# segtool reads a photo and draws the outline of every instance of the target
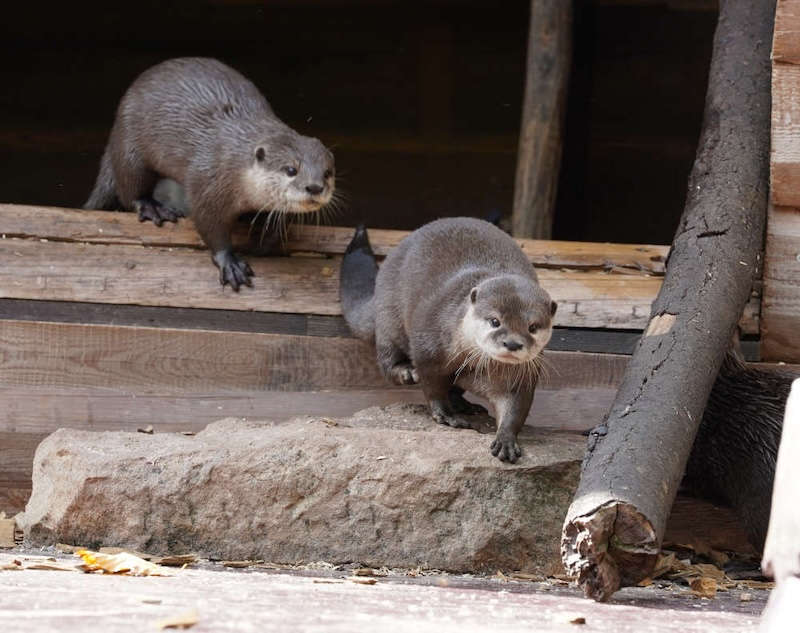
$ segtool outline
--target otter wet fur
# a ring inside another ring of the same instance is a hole
[[[396,384],[420,384],[436,422],[454,427],[472,427],[463,416],[486,410],[468,401],[462,396],[466,390],[487,398],[494,408],[499,421],[490,452],[503,461],[516,462],[521,453],[516,439],[530,409],[541,364],[540,353],[550,339],[556,304],[539,284],[533,267],[513,238],[486,221],[470,218],[453,218],[434,221],[414,231],[391,251],[378,269],[364,227],[358,227],[343,259],[340,278],[340,295],[344,317],[355,336],[375,343],[378,363],[385,377]]]
[[[170,179],[181,185],[191,217],[220,271],[220,282],[238,291],[241,284],[252,286],[250,266],[232,251],[231,230],[238,217],[245,212],[268,212],[266,227],[280,228],[285,215],[318,212],[331,202],[335,190],[334,155],[317,139],[300,135],[278,119],[261,92],[241,74],[217,60],[208,58],[179,58],[166,61],[147,70],[134,81],[121,100],[102,160],[96,184],[84,208],[137,210],[140,221],[149,220],[160,226],[163,221],[176,221],[185,211],[160,202],[152,196],[158,180]]]

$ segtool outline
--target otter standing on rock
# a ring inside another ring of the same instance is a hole
[[[167,206],[152,196],[159,179],[172,179],[181,186],[192,218],[220,271],[220,282],[236,290],[243,284],[252,286],[250,266],[232,251],[231,232],[235,220],[244,212],[265,210],[275,214],[316,212],[331,201],[335,186],[333,154],[317,139],[299,135],[278,119],[258,89],[241,74],[216,60],[207,58],[179,58],[163,62],[147,70],[135,80],[121,100],[94,189],[83,208],[137,210],[140,220],[151,220],[157,225],[184,215],[183,210]]]
[[[550,338],[556,305],[539,285],[533,266],[511,237],[486,221],[469,218],[453,218],[434,221],[409,234],[387,257],[378,271],[365,229],[359,226],[342,261],[340,291],[343,314],[354,335],[375,342],[379,366],[387,378],[398,384],[420,383],[435,421],[455,427],[472,426],[458,415],[485,411],[462,397],[467,390],[489,399],[499,420],[491,453],[503,461],[515,462],[521,454],[516,438],[530,410],[541,361],[539,354]]]

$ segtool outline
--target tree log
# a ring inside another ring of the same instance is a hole
[[[772,500],[772,510],[762,564],[765,573],[774,577],[777,587],[770,597],[762,619],[760,630],[764,633],[783,633],[797,630],[800,613],[800,505],[798,501],[798,488],[800,480],[800,379],[794,381],[787,404],[777,462]]]
[[[553,220],[562,150],[562,137],[567,87],[571,62],[572,0],[531,0],[531,7],[525,91],[519,143],[512,222],[512,233],[515,237],[551,239]]]
[[[605,601],[621,586],[633,585],[650,575],[658,554],[668,514],[677,491],[706,403],[760,266],[768,188],[770,96],[770,47],[774,14],[774,0],[722,0],[714,44],[701,137],[689,182],[686,205],[671,249],[665,280],[652,308],[649,324],[636,349],[605,423],[591,433],[579,487],[566,517],[562,538],[562,559],[568,571],[577,576],[587,596]]]

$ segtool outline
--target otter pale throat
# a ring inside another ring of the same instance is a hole
[[[220,271],[220,282],[238,291],[241,284],[252,286],[252,269],[232,250],[231,229],[239,216],[247,212],[268,213],[265,226],[277,231],[289,214],[318,213],[333,201],[335,190],[334,155],[317,139],[300,135],[277,118],[265,98],[252,83],[235,70],[212,58],[177,58],[155,65],[137,78],[122,98],[102,160],[96,184],[84,208],[135,210],[141,220],[152,220],[157,226],[189,213]],[[165,180],[177,182],[179,204],[153,193]]]
[[[488,398],[498,417],[498,430],[490,452],[501,460],[515,462],[521,454],[516,438],[530,409],[541,363],[540,353],[550,338],[556,305],[538,283],[533,267],[513,239],[487,222],[470,218],[452,218],[433,222],[411,233],[388,255],[379,271],[364,228],[358,228],[343,260],[340,281],[341,308],[353,334],[376,344],[378,363],[386,377],[397,384],[421,384],[435,421],[455,427],[473,426],[461,416],[486,411],[462,397],[466,390]]]

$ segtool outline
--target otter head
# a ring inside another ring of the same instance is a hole
[[[318,211],[331,201],[335,188],[335,171],[333,154],[317,139],[292,133],[283,133],[271,137],[255,147],[251,165],[245,175],[246,184],[250,206],[275,210],[280,212],[305,213]]]
[[[515,364],[533,361],[548,342],[552,333],[552,321],[557,305],[538,284],[526,277],[515,275],[505,275],[485,280],[471,289],[467,302],[467,308],[462,324],[462,345],[476,349],[489,358],[504,363]]]

